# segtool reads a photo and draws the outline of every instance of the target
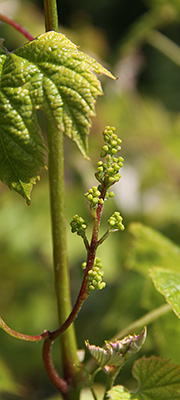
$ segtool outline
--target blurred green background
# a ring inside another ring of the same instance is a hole
[[[92,162],[85,161],[74,144],[65,138],[65,166],[67,229],[72,297],[74,303],[81,281],[81,264],[85,258],[85,252],[80,238],[71,234],[69,224],[74,214],[78,213],[85,219],[91,221],[83,193],[91,186],[95,184],[94,171],[102,143],[102,131],[107,124],[115,126],[122,141],[122,155],[125,159],[121,182],[114,188],[116,198],[107,202],[102,223],[102,233],[106,228],[106,221],[115,209],[119,210],[124,217],[125,232],[112,235],[97,254],[102,258],[107,286],[102,292],[93,293],[85,303],[75,324],[79,348],[84,348],[84,340],[89,339],[91,343],[102,345],[104,339],[109,339],[135,320],[165,302],[164,298],[157,293],[149,277],[139,272],[130,269],[127,260],[131,250],[131,238],[127,228],[132,221],[139,221],[156,229],[178,244],[180,235],[180,50],[178,46],[180,42],[180,4],[178,0],[103,0],[87,2],[82,0],[66,0],[58,2],[59,18],[59,31],[64,33],[84,51],[93,56],[116,75],[119,80],[111,82],[105,77],[102,82],[105,95],[97,101],[97,118],[93,120],[93,125],[89,143],[89,154]],[[1,183],[0,192],[0,313],[7,323],[14,329],[24,333],[37,334],[46,329],[52,330],[57,327],[56,304],[52,266],[52,256],[48,184],[48,171],[42,171],[41,180],[33,190],[31,207],[27,207],[23,200]],[[0,400],[55,400],[55,391],[49,382],[43,369],[41,357],[42,343],[32,344],[16,340],[0,331]],[[180,320],[171,312],[149,326],[147,340],[139,356],[154,354],[169,358],[175,363],[180,363]],[[1,0],[0,7],[4,12],[26,27],[34,37],[44,32],[44,23],[42,1],[10,0]],[[25,42],[24,38],[10,26],[0,23],[0,36],[5,38],[5,45],[10,51]],[[134,384],[130,372],[135,356],[123,369],[117,381],[130,387]],[[59,359],[58,342],[52,350],[59,369]],[[39,121],[44,135],[46,135],[46,125],[40,112]],[[103,373],[97,376],[103,385]],[[84,394],[84,398],[91,399],[90,395]]]

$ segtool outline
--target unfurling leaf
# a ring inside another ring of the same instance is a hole
[[[90,345],[88,340],[85,341],[85,344],[93,358],[95,359],[97,363],[101,368],[105,368],[105,371],[108,372],[107,366],[119,367],[124,365],[125,361],[139,351],[144,343],[146,336],[146,327],[139,335],[130,335],[121,340],[117,340],[114,342],[106,341],[104,348],[99,347],[94,345]]]
[[[36,117],[36,109],[41,108],[45,113],[49,124],[53,125],[55,130],[61,130],[75,142],[85,157],[87,156],[87,138],[91,125],[91,118],[95,113],[95,104],[97,96],[102,94],[101,84],[94,73],[101,74],[114,78],[111,73],[104,68],[92,58],[77,49],[75,45],[63,35],[55,32],[47,32],[9,54],[1,43],[0,54],[0,77],[1,81],[0,98],[0,179],[23,196],[30,205],[30,195],[32,187],[37,180],[40,168],[44,166],[44,147]]]
[[[138,389],[135,391],[129,391],[122,386],[115,386],[110,390],[108,391],[107,398],[110,400],[180,400],[180,367],[172,364],[168,361],[164,359],[156,357],[152,357],[150,358],[143,358],[135,362],[132,372],[134,377],[138,382]]]

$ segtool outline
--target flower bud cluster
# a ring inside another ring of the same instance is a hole
[[[87,229],[87,225],[82,217],[79,217],[77,214],[73,216],[73,219],[70,224],[71,225],[71,229],[72,233],[76,233],[75,232],[80,236],[84,236],[85,234],[85,230]]]
[[[102,150],[101,157],[103,158],[109,155],[113,156],[114,155],[121,149],[121,145],[120,147],[122,141],[121,140],[115,133],[115,129],[116,128],[107,126],[103,132],[103,136],[105,144],[102,148]]]
[[[89,191],[84,194],[87,199],[92,207],[96,207],[99,204],[103,204],[104,202],[104,201],[101,197],[100,199],[101,193],[97,187],[94,186],[88,190]]]
[[[97,171],[95,175],[97,179],[100,183],[101,184],[105,182],[107,188],[111,186],[115,183],[118,182],[121,177],[119,173],[120,168],[123,166],[123,158],[121,157],[118,158],[114,156],[120,149],[120,145],[121,141],[115,133],[115,128],[111,127],[106,127],[105,131],[103,133],[105,144],[102,148],[102,150],[101,157],[105,157],[105,161],[99,161],[97,164]]]
[[[106,286],[106,283],[102,281],[102,276],[103,278],[104,273],[102,270],[103,266],[102,268],[101,260],[97,257],[96,256],[93,267],[92,269],[88,271],[88,275],[87,277],[88,287],[89,291],[92,291],[96,289],[101,290]],[[86,264],[87,263],[83,263],[82,265],[83,269],[85,268]]]
[[[112,216],[109,218],[108,223],[110,225],[110,229],[111,231],[122,230],[120,231],[124,230],[124,225],[122,224],[122,220],[123,220],[119,212],[115,211],[117,212],[114,212]]]

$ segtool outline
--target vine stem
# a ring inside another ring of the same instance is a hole
[[[57,373],[52,362],[51,355],[52,340],[49,338],[48,338],[44,341],[43,350],[43,359],[45,368],[51,381],[56,388],[62,393],[67,394],[69,389],[68,385],[66,381],[60,378],[60,377]]]
[[[0,20],[6,23],[11,26],[18,31],[23,35],[30,41],[32,41],[34,38],[25,28],[15,21],[10,17],[5,15],[1,12],[0,13]]]
[[[45,25],[46,31],[54,30],[54,31],[58,32],[58,22],[57,5],[56,0],[43,0],[44,8],[45,21]]]
[[[62,131],[58,130],[52,125],[49,124],[48,131],[49,163],[49,181],[50,193],[51,213],[52,227],[53,249],[54,271],[59,321],[60,327],[65,322],[71,312],[70,288],[67,255],[66,230],[65,205],[64,190],[64,168],[63,145],[63,135]],[[73,325],[71,325],[61,337],[61,342],[64,376],[69,381],[73,379],[77,371],[76,365],[78,365],[77,348],[75,334]]]
[[[53,119],[52,122],[48,124],[48,137],[49,159],[49,179],[50,199],[53,247],[53,258],[55,281],[57,303],[59,322],[60,326],[65,322],[71,312],[70,286],[68,265],[67,258],[66,218],[65,209],[64,176],[64,163],[63,140],[63,132],[55,126]],[[62,355],[63,372],[65,381],[75,386],[76,377],[79,363],[77,355],[77,347],[74,327],[72,324],[63,334],[60,339]],[[44,10],[46,31],[55,30],[57,33],[58,29],[58,20],[56,0],[44,0]],[[56,381],[55,370],[52,363],[50,350],[53,340],[49,339],[44,344],[43,355],[44,365],[50,366],[51,376],[48,374],[54,385],[53,376]],[[79,398],[79,390],[74,389],[74,399]],[[60,389],[65,399],[70,398]],[[48,342],[49,344],[49,350],[45,351]]]
[[[51,332],[51,340],[55,341],[54,340],[64,333],[73,322],[77,316],[81,308],[83,303],[87,298],[89,294],[88,292],[87,281],[87,277],[89,270],[93,268],[98,242],[98,238],[100,222],[103,208],[103,204],[99,204],[97,208],[96,215],[94,219],[94,223],[92,236],[91,243],[87,251],[87,259],[86,268],[80,290],[77,299],[73,308],[68,317],[64,322],[58,329],[53,332]],[[105,186],[104,188],[103,186],[101,194],[101,198],[105,199],[106,190]]]
[[[51,357],[51,348],[54,341],[56,339],[60,336],[63,338],[65,334],[68,338],[67,334],[69,331],[69,329],[73,327],[73,323],[83,303],[89,295],[87,279],[88,271],[93,267],[98,243],[98,238],[100,222],[103,208],[103,204],[99,204],[96,211],[96,215],[94,218],[94,223],[92,235],[91,243],[87,250],[87,263],[85,272],[81,287],[75,304],[67,319],[65,319],[63,324],[55,331],[50,333],[49,337],[45,340],[43,348],[43,359],[45,368],[48,375],[53,384],[59,389],[64,396],[64,399],[69,399],[69,394],[66,390],[66,382],[59,377],[53,365]],[[64,298],[59,290],[57,290],[57,295],[59,298],[58,304],[63,304]],[[106,190],[105,185],[101,192],[101,198],[105,199]],[[54,164],[55,157],[53,157],[54,152],[52,152],[52,161],[49,155],[50,166],[53,162]],[[55,147],[57,152],[58,147],[52,138],[51,146]],[[80,372],[79,377],[76,369],[77,376],[76,374],[77,381],[81,381],[82,377]],[[62,280],[56,279],[56,283],[60,289],[60,287]],[[58,279],[61,275],[61,270],[55,272],[56,276],[58,274]],[[56,245],[54,249],[55,251],[54,256],[59,258],[58,253],[56,256]],[[57,232],[55,231],[53,234],[55,242]],[[59,217],[59,222],[58,226],[62,226],[62,222]],[[51,191],[55,189],[56,185],[52,185]],[[75,393],[72,394],[72,399],[75,400]],[[61,322],[61,314],[59,318]],[[50,176],[51,178],[51,172],[49,172]],[[54,197],[56,193],[51,196]],[[66,345],[68,346],[68,340]],[[77,366],[77,362],[74,366]],[[64,261],[66,262],[66,258]],[[53,213],[52,218],[53,220]]]

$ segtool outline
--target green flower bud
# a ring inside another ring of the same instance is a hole
[[[85,262],[83,262],[82,265],[82,270],[85,270],[86,268],[87,263]]]
[[[100,259],[96,257],[95,260],[94,264],[92,269],[88,271],[87,281],[88,283],[88,290],[90,291],[95,289],[102,290],[106,285],[106,283],[102,281],[103,274],[101,261]]]
[[[87,230],[87,225],[82,217],[79,217],[77,214],[73,216],[73,219],[70,224],[72,233],[76,233],[75,232],[80,236],[84,236],[85,232],[86,228]]]
[[[112,231],[119,230],[124,230],[124,225],[122,223],[122,218],[119,212],[115,211],[113,215],[109,218],[108,223],[110,226],[110,231],[112,227]]]
[[[102,204],[103,204],[103,199],[99,196],[101,196],[101,193],[98,187],[94,186],[88,190],[89,191],[85,193],[85,196],[89,202],[92,207],[95,208],[99,203]]]

